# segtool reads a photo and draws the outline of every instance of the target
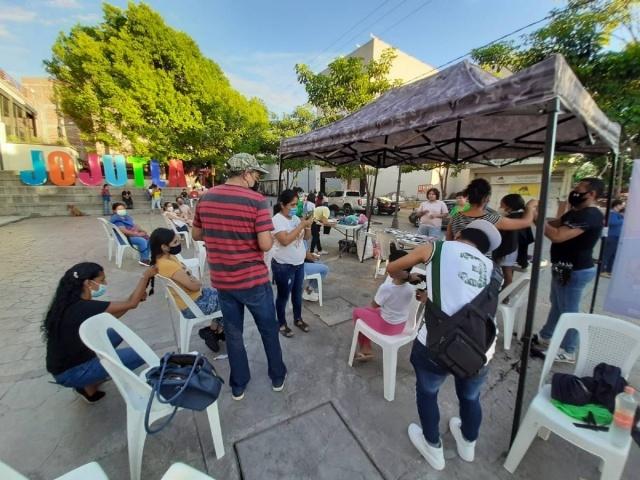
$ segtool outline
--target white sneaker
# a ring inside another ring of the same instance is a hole
[[[449,422],[449,428],[456,442],[458,455],[464,460],[468,462],[473,462],[474,458],[475,448],[476,441],[470,442],[465,439],[461,430],[461,419],[457,417],[452,417]]]
[[[303,300],[314,302],[320,301],[319,300],[319,296],[317,293],[313,292],[308,292],[305,290],[302,295]]]
[[[429,444],[424,437],[421,427],[414,423],[411,423],[408,428],[408,434],[411,441],[416,448],[432,467],[437,470],[443,470],[445,466],[445,461],[442,443],[439,448],[429,445]]]
[[[564,350],[565,349],[560,348],[558,351],[554,360],[554,362],[562,363],[575,364],[576,362],[576,354],[574,353],[569,353]]]
[[[316,252],[320,255],[326,255],[330,254],[326,251],[318,251],[320,252]]]

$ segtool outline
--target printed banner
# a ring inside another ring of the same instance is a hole
[[[636,159],[633,166],[630,189],[625,211],[623,228],[617,251],[611,278],[604,304],[604,310],[608,312],[635,318],[640,318],[640,255],[637,254],[640,250],[640,160]]]

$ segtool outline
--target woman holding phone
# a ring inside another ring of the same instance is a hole
[[[154,266],[146,270],[127,299],[118,301],[109,301],[97,300],[107,291],[107,281],[103,267],[98,264],[90,262],[83,262],[73,266],[67,270],[59,282],[41,328],[46,344],[46,368],[60,385],[71,388],[88,403],[95,403],[104,397],[105,393],[97,389],[109,377],[93,351],[84,345],[79,335],[80,325],[89,318],[104,312],[120,317],[146,299],[146,289],[150,279],[158,272]],[[123,364],[132,371],[145,363],[132,348],[122,348],[115,350]],[[108,337],[115,348],[122,342],[122,338],[114,331],[108,331]]]
[[[302,318],[302,298],[304,278],[304,262],[306,255],[306,249],[304,240],[308,240],[311,234],[310,229],[312,222],[312,213],[301,219],[294,215],[298,201],[298,197],[295,191],[287,189],[281,192],[275,209],[276,213],[273,218],[274,229],[273,234],[275,239],[271,266],[273,277],[277,286],[276,311],[281,334],[286,337],[290,337],[294,334],[287,324],[285,314],[286,305],[290,296],[292,301],[294,320],[294,325],[307,333],[310,328]]]

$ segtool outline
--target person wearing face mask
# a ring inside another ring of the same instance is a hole
[[[139,263],[143,266],[149,266],[149,250],[148,241],[149,237],[147,233],[136,224],[131,216],[129,216],[124,204],[120,202],[117,202],[112,205],[113,214],[109,221],[114,225],[125,235],[132,246],[139,251],[140,257]]]
[[[158,271],[154,268],[150,268],[145,271],[133,291],[125,301],[105,301],[97,299],[103,296],[107,288],[107,283],[104,270],[98,263],[84,262],[75,265],[65,272],[60,280],[41,327],[46,344],[46,368],[58,384],[73,389],[82,398],[89,403],[95,403],[106,395],[97,387],[110,377],[100,363],[94,352],[84,345],[79,336],[80,325],[89,318],[104,312],[120,317],[146,299],[146,288],[149,281]],[[116,349],[117,355],[126,367],[133,370],[145,363],[131,348]],[[112,331],[107,333],[113,346],[117,347],[123,340],[120,336]]]
[[[227,350],[230,367],[230,383],[233,400],[243,400],[250,377],[248,359],[243,340],[244,316],[245,307],[250,311],[258,328],[266,354],[273,392],[283,391],[287,370],[282,357],[272,291],[264,255],[273,247],[272,229],[273,225],[268,204],[264,196],[257,192],[260,174],[267,173],[254,156],[246,153],[240,153],[232,156],[227,163],[228,179],[225,184],[212,187],[200,199],[196,207],[192,233],[193,239],[205,241],[210,269],[211,285],[218,290],[220,306],[223,314]]]
[[[190,296],[205,315],[210,315],[219,310],[218,292],[214,288],[202,286],[202,282],[193,276],[192,272],[175,256],[181,253],[180,236],[168,228],[156,228],[150,236],[151,264],[157,266],[159,275],[172,280]],[[199,335],[213,352],[219,352],[219,341],[224,339],[223,327],[217,321],[213,321],[210,326],[200,329]],[[179,297],[174,297],[177,304],[186,318],[196,318],[194,314]]]
[[[586,178],[581,180],[570,193],[568,199],[571,209],[559,218],[546,223],[544,233],[551,242],[552,281],[550,295],[551,308],[545,325],[539,333],[539,339],[543,347],[547,347],[562,313],[579,312],[583,292],[586,286],[595,278],[597,269],[593,261],[593,249],[602,234],[604,216],[596,204],[596,200],[603,195],[604,183],[600,178]],[[575,363],[576,359],[575,351],[578,343],[578,331],[569,328],[563,340],[555,361],[567,363]]]
[[[506,218],[495,212],[487,210],[487,205],[491,197],[491,186],[487,180],[479,178],[470,182],[464,193],[468,200],[470,207],[467,211],[462,211],[452,218],[447,227],[447,240],[452,240],[473,221],[477,219],[483,219],[488,221],[492,224],[499,230],[504,230],[508,231],[524,229],[532,225],[537,207],[537,200],[529,200],[526,205],[524,213],[521,218]]]
[[[176,230],[183,232],[188,232],[191,221],[184,218],[180,215],[180,211],[178,205],[170,202],[165,202],[162,207],[163,211],[163,216],[165,217],[166,221],[171,222],[176,226]]]

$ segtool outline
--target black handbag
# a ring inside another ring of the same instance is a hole
[[[201,411],[205,409],[217,400],[224,381],[219,377],[210,362],[201,354],[184,354],[166,353],[160,361],[159,366],[151,368],[146,375],[147,382],[152,388],[145,414],[145,429],[148,434],[154,434],[164,429],[171,421],[179,408]],[[154,397],[161,403],[171,405],[175,407],[168,419],[157,429],[151,429],[149,422],[151,409]]]

